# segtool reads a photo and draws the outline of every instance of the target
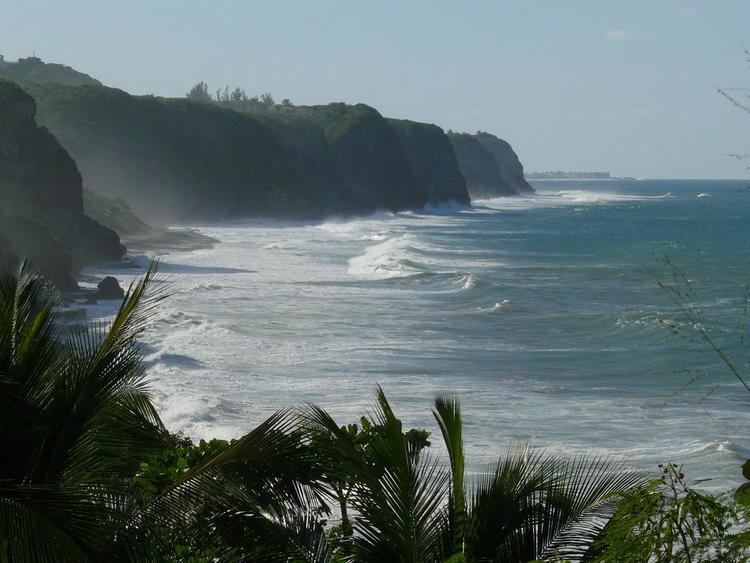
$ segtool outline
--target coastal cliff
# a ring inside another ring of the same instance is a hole
[[[534,193],[533,189],[524,179],[522,166],[516,154],[508,143],[490,134],[480,132],[476,134],[458,133],[449,133],[449,137],[453,146],[462,174],[466,180],[467,187],[472,199],[482,199],[500,197],[516,196],[525,193]]]
[[[467,201],[447,142],[430,143],[438,152],[430,156],[428,147],[417,149],[396,132],[392,124],[370,106],[337,104],[294,107],[266,113],[244,113],[183,99],[166,99],[149,96],[135,97],[119,90],[97,86],[68,87],[30,85],[38,104],[40,121],[52,130],[76,159],[84,175],[84,187],[94,192],[126,200],[137,214],[152,222],[250,216],[305,218],[369,213],[379,209],[398,211],[450,200]],[[446,178],[428,178],[427,168],[443,160],[438,171],[447,171]]]
[[[535,192],[534,188],[525,180],[523,167],[516,153],[508,142],[489,133],[483,132],[478,132],[475,136],[485,149],[487,149],[492,155],[501,178],[505,185],[512,186],[519,194],[530,194]]]
[[[14,76],[36,100],[38,122],[48,128],[75,159],[83,178],[83,187],[92,194],[122,200],[138,216],[155,225],[179,221],[250,217],[305,219],[366,214],[379,210],[399,211],[452,202],[468,204],[472,198],[510,196],[534,192],[524,179],[519,159],[508,143],[490,134],[446,134],[437,125],[385,118],[370,105],[335,103],[317,106],[296,106],[285,100],[283,104],[239,98],[237,104],[229,97],[169,98],[138,96],[104,86],[90,76],[63,65],[46,64],[34,57],[0,65],[0,76]],[[115,216],[102,214],[107,221]]]
[[[91,261],[117,259],[124,253],[117,234],[84,214],[81,176],[73,159],[46,128],[38,126],[35,120],[36,106],[32,97],[14,83],[0,80],[0,197],[3,202],[0,218],[0,245],[3,251],[29,257],[43,273],[63,289],[74,289],[76,284],[72,277],[76,270]]]
[[[397,135],[382,115],[373,108],[363,104],[351,105],[335,103],[324,106],[299,107],[297,111],[320,126],[337,157],[337,164],[342,176],[365,208],[395,211],[422,207],[428,202],[428,194],[415,178]]]
[[[434,205],[450,202],[469,205],[470,199],[465,180],[460,171],[457,159],[449,138],[441,128],[436,125],[405,120],[389,119],[388,122],[398,135],[415,178],[427,193],[428,203]]]

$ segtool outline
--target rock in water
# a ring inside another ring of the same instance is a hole
[[[124,296],[124,290],[121,288],[117,279],[111,276],[107,276],[97,286],[99,291],[96,298],[103,299],[122,299]]]

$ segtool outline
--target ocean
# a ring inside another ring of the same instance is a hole
[[[750,279],[750,191],[745,181],[536,181],[536,197],[479,201],[471,207],[449,207],[321,222],[246,221],[192,226],[219,241],[213,248],[162,255],[160,271],[170,284],[170,295],[144,338],[144,350],[154,397],[166,425],[196,438],[240,436],[277,409],[315,403],[329,410],[341,424],[355,421],[370,409],[379,384],[406,425],[435,431],[433,449],[442,447],[429,409],[435,393],[453,392],[461,399],[465,421],[465,439],[472,470],[491,464],[507,446],[522,442],[563,454],[601,453],[656,472],[658,462],[684,463],[688,478],[711,479],[705,487],[724,490],[741,482],[740,466],[750,455],[750,394],[701,338],[699,328],[687,321],[658,284],[678,285],[698,311],[699,321],[750,376],[748,346],[743,344],[746,286]],[[113,274],[128,282],[138,269],[124,268]],[[132,261],[144,267],[148,257],[134,256]],[[86,272],[95,275],[114,273],[109,269]]]

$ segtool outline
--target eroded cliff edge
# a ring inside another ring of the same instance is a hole
[[[48,129],[38,126],[35,120],[36,105],[32,97],[14,83],[0,80],[0,198],[2,205],[0,212],[0,250],[30,258],[44,274],[62,289],[69,290],[78,287],[73,276],[79,268],[94,261],[119,259],[125,252],[117,234],[84,214],[81,176],[75,162]]]

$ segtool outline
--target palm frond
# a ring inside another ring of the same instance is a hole
[[[160,530],[189,529],[203,534],[203,542],[208,545],[217,540],[215,535],[220,530],[223,535],[219,545],[247,554],[253,542],[267,550],[262,559],[270,561],[271,553],[287,553],[288,549],[279,538],[290,531],[284,531],[284,519],[278,516],[309,511],[311,494],[316,493],[315,473],[311,470],[311,452],[300,437],[298,418],[288,411],[282,411],[272,416],[246,435],[184,473],[178,481],[132,518],[123,533],[130,534],[129,543],[137,541],[154,544],[153,549],[160,550]],[[322,506],[319,510],[326,511],[328,507]],[[209,525],[220,521],[220,526]]]
[[[394,414],[382,390],[378,387],[377,404],[372,419],[381,426],[377,439],[370,445],[376,464],[363,467],[354,491],[352,503],[358,514],[356,521],[356,534],[352,541],[352,547],[357,561],[431,561],[440,558],[440,508],[449,487],[449,476],[436,461],[425,455],[404,436],[401,422]]]
[[[139,338],[153,314],[156,306],[165,296],[155,278],[157,265],[153,262],[141,279],[131,285],[119,310],[106,332],[93,326],[90,330],[74,332],[65,340],[66,360],[50,387],[50,402],[45,411],[47,433],[39,456],[35,482],[50,483],[61,479],[86,481],[110,474],[118,474],[129,465],[131,474],[139,462],[160,446],[165,430],[151,402],[144,381],[145,376]]]
[[[465,474],[465,463],[463,441],[463,428],[460,404],[457,398],[451,395],[438,395],[434,401],[433,414],[441,431],[449,457],[451,476],[451,482],[444,526],[445,530],[444,549],[446,553],[455,554],[463,552],[466,521],[466,504],[464,480]]]

